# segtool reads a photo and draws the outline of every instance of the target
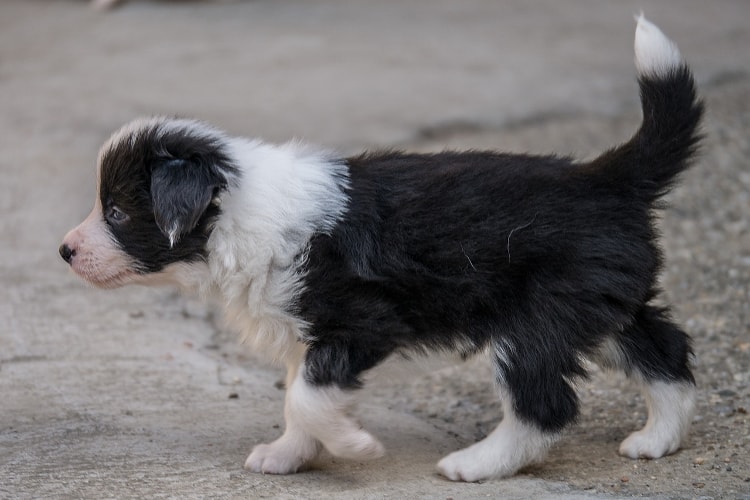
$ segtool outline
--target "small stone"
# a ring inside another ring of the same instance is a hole
[[[620,478],[620,481],[624,483],[630,482],[629,481],[629,477],[625,476],[624,476]]]
[[[698,465],[702,465],[705,461],[706,460],[702,457],[696,457],[693,461],[694,464]]]
[[[714,410],[718,415],[722,417],[726,417],[730,416],[734,413],[734,409],[730,406],[726,405],[719,405],[714,407]]]
[[[239,394],[236,392],[230,392],[228,396],[229,399],[237,399],[239,398]]]
[[[701,482],[694,482],[696,483],[692,483],[693,487],[697,488],[701,488],[705,487],[705,483]]]

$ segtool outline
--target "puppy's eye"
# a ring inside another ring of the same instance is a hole
[[[113,206],[108,209],[107,216],[108,220],[116,223],[120,223],[124,222],[128,220],[129,216],[123,212],[115,206]]]

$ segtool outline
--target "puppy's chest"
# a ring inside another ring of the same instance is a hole
[[[252,280],[240,293],[223,294],[226,319],[229,327],[238,333],[241,342],[247,345],[255,352],[278,362],[287,362],[289,358],[297,355],[300,348],[305,324],[300,318],[290,312],[289,304],[295,287],[295,280],[285,272],[283,276],[270,273],[263,284]]]

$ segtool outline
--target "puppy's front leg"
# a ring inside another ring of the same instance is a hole
[[[256,446],[248,457],[244,465],[245,469],[255,472],[274,474],[288,474],[297,472],[304,464],[313,459],[319,454],[321,448],[320,443],[300,426],[296,419],[290,403],[291,393],[290,389],[296,378],[299,367],[298,362],[288,365],[286,378],[285,417],[286,428],[283,435],[275,441],[269,444],[261,444]]]
[[[322,445],[333,455],[341,458],[365,460],[378,458],[384,455],[384,448],[381,443],[345,413],[352,403],[352,395],[335,385],[317,386],[312,384],[304,378],[305,368],[303,363],[299,368],[290,368],[287,377],[287,391],[285,403],[286,430],[282,436],[272,443],[257,445],[246,461],[245,468],[255,472],[278,474],[293,473],[318,455]]]
[[[335,384],[317,385],[308,381],[305,376],[305,367],[303,363],[290,387],[288,395],[288,422],[293,422],[323,444],[330,453],[338,457],[352,459],[374,459],[384,455],[384,448],[380,442],[364,429],[346,413],[353,402],[353,396],[350,391],[346,391]]]

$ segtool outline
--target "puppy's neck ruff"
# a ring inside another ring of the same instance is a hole
[[[195,274],[180,272],[178,280],[185,286],[216,295],[227,305],[227,317],[232,326],[240,330],[241,339],[278,360],[286,359],[304,332],[304,322],[289,313],[293,300],[301,292],[303,264],[308,243],[314,235],[329,232],[346,211],[348,175],[346,166],[330,152],[317,150],[296,141],[276,146],[260,142],[228,138],[227,148],[239,170],[239,178],[235,186],[227,190],[220,198],[221,214],[215,222],[207,244],[207,260],[199,282],[195,283]]]

